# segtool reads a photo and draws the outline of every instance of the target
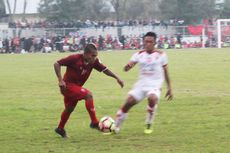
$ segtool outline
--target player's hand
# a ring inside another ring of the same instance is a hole
[[[130,66],[128,65],[127,65],[122,69],[126,72],[130,70]]]
[[[129,62],[128,64],[124,66],[123,70],[126,72],[128,71],[136,65],[136,62]]]
[[[58,85],[59,85],[61,93],[64,94],[66,90],[66,83],[62,80],[60,80]]]
[[[172,90],[170,89],[169,88],[165,96],[167,99],[168,100],[172,100],[173,98]]]
[[[117,80],[118,83],[121,87],[122,89],[124,86],[124,82],[122,80],[118,79]]]

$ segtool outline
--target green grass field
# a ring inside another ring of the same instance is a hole
[[[70,139],[63,139],[54,133],[54,129],[57,125],[63,108],[63,102],[57,86],[57,80],[54,73],[53,64],[57,59],[67,56],[68,54],[55,53],[49,54],[20,54],[0,55],[0,148],[0,153],[85,153],[83,152],[96,153],[167,153],[171,152],[180,153],[226,153],[230,152],[230,49],[192,49],[190,50],[168,50],[170,74],[175,98],[173,102],[168,102],[164,99],[165,87],[162,93],[162,98],[156,116],[154,127],[154,133],[147,135],[143,133],[146,110],[146,101],[144,101],[132,109],[127,120],[124,124],[121,133],[117,135],[104,136],[99,131],[89,129],[90,120],[83,101],[79,102],[66,127]],[[94,95],[97,114],[99,118],[105,115],[109,115],[114,117],[116,112],[126,97],[126,93],[130,90],[133,84],[137,79],[138,71],[137,67],[128,73],[123,72],[122,68],[126,63],[135,51],[118,51],[114,52],[100,52],[99,57],[110,69],[119,75],[125,82],[125,86],[122,90],[113,79],[106,76],[102,73],[94,72],[88,81],[85,86],[92,91]]]

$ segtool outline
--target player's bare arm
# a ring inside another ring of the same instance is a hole
[[[129,62],[126,66],[125,64],[124,71],[126,72],[133,68],[136,64],[136,62]]]
[[[166,66],[163,66],[165,78],[167,86],[167,91],[165,96],[167,99],[168,100],[172,100],[173,99],[173,95],[172,90],[171,83],[168,71],[168,65],[164,65]]]
[[[106,74],[108,76],[109,76],[116,79],[118,83],[121,87],[122,89],[124,85],[124,82],[117,76],[111,71],[109,69],[105,69],[107,70],[103,71],[105,75]]]
[[[54,64],[54,68],[56,75],[58,79],[59,84],[58,82],[58,84],[60,88],[61,92],[61,93],[65,93],[64,92],[66,88],[66,84],[63,79],[61,73],[61,65],[57,62],[55,63]]]

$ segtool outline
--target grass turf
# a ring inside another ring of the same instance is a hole
[[[66,128],[70,138],[66,140],[61,138],[57,135],[53,131],[59,121],[60,115],[63,108],[62,96],[58,93],[57,80],[54,73],[53,64],[57,59],[67,56],[69,53],[61,54],[57,53],[47,54],[16,54],[0,55],[0,118],[1,122],[0,129],[0,152],[5,153],[17,152],[18,153],[34,152],[39,153],[53,152],[58,153],[94,152],[103,153],[130,153],[134,152],[145,153],[161,153],[174,152],[178,153],[191,152],[213,153],[217,152],[226,153],[230,151],[230,89],[230,54],[229,49],[192,49],[190,50],[166,50],[169,57],[169,68],[175,98],[173,102],[168,102],[164,99],[165,89],[163,90],[160,104],[157,111],[154,127],[154,131],[150,136],[143,133],[146,109],[146,100],[139,104],[130,111],[128,120],[124,124],[121,133],[117,135],[104,136],[99,131],[89,129],[90,120],[83,101],[79,102],[77,107],[71,116]],[[121,77],[125,82],[125,86],[122,90],[113,79],[108,77],[101,73],[94,71],[85,86],[93,92],[98,118],[108,115],[114,117],[116,112],[125,99],[127,93],[137,79],[138,73],[138,67],[127,73],[123,72],[122,68],[128,61],[130,57],[135,51],[113,51],[109,52],[100,52],[99,57],[110,69]]]

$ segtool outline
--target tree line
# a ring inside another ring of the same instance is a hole
[[[122,20],[145,19],[147,20],[152,19],[166,20],[169,19],[180,19],[185,20],[186,23],[196,23],[200,20],[204,18],[230,18],[230,0],[225,0],[224,4],[218,9],[216,5],[216,0],[141,0],[143,1],[137,0],[41,0],[39,8],[40,15],[48,20],[63,21],[84,20],[88,19],[93,20]],[[9,0],[5,0],[6,4],[4,5],[4,0],[0,0],[0,17],[5,16],[5,9],[6,5],[9,5]],[[14,15],[15,6],[12,6],[13,10],[10,10],[10,14]],[[25,11],[27,2],[25,0],[24,9]]]

